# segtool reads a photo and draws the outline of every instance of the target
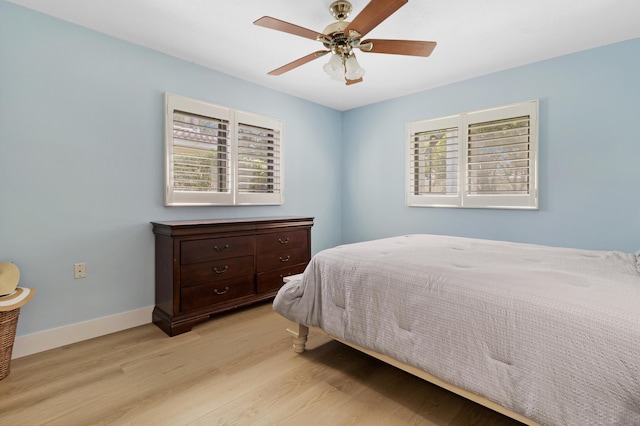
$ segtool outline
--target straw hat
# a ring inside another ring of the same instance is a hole
[[[20,273],[18,268],[14,263],[6,262],[0,262],[0,312],[5,311],[10,311],[19,308],[28,302],[33,296],[35,291],[29,288],[17,287],[20,277]]]

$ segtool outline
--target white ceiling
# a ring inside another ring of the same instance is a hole
[[[412,93],[504,69],[620,41],[640,37],[640,0],[411,0],[368,34],[364,38],[403,39],[437,41],[438,45],[429,58],[367,53],[358,53],[358,60],[366,72],[363,82],[348,87],[327,77],[321,67],[329,58],[322,57],[280,76],[268,76],[267,72],[324,47],[320,42],[253,25],[253,21],[267,15],[319,32],[334,21],[329,12],[330,0],[8,0],[13,3],[264,86],[340,110],[345,110]],[[362,10],[369,0],[352,0],[353,10],[350,21]]]

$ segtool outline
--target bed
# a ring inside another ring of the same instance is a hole
[[[640,252],[594,251],[455,237],[418,234],[344,245],[323,251],[314,256],[303,274],[294,277],[281,288],[274,301],[274,310],[293,322],[294,350],[303,352],[309,327],[316,327],[338,340],[529,425],[640,425]]]

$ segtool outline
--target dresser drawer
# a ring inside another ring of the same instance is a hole
[[[250,295],[255,294],[255,289],[253,277],[243,277],[220,281],[215,283],[189,287],[181,289],[181,311],[187,311],[208,306],[219,304],[237,298]]]
[[[238,277],[253,276],[254,266],[254,256],[244,256],[233,258],[216,260],[216,261],[198,263],[183,265],[180,272],[182,288],[200,284],[211,283]]]
[[[244,237],[217,238],[185,241],[181,242],[181,264],[187,264],[214,260],[247,255],[252,255],[254,250],[254,239],[251,235]]]
[[[290,248],[283,250],[259,253],[257,257],[257,272],[264,272],[287,267],[293,265],[309,261],[306,248]]]
[[[278,290],[283,284],[284,277],[301,273],[305,270],[307,263],[303,263],[272,271],[257,274],[257,289],[258,293],[261,293]]]
[[[303,230],[284,230],[280,232],[257,235],[256,238],[256,248],[258,253],[284,250],[290,248],[306,247],[308,243],[307,238],[307,231]]]

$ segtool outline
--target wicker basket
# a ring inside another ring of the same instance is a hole
[[[20,308],[9,311],[0,311],[0,380],[9,375],[10,369],[10,364],[12,355],[12,351],[15,338]]]

